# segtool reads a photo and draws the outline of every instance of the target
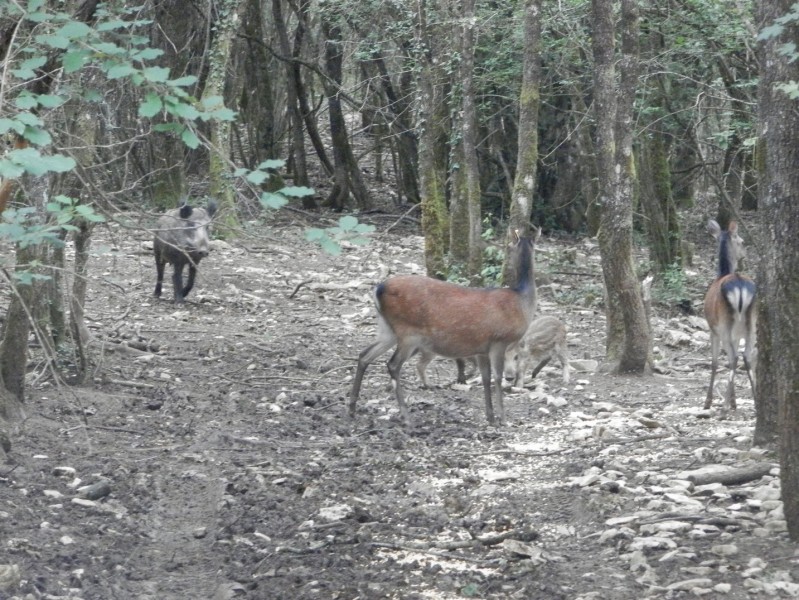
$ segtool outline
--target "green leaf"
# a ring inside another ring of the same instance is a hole
[[[50,171],[59,173],[66,172],[73,170],[76,166],[75,160],[70,157],[64,155],[54,154],[56,155],[42,156],[40,160],[41,167],[45,169],[45,172]]]
[[[27,126],[41,126],[42,122],[40,118],[35,114],[30,112],[21,112],[16,115],[16,119],[21,123]]]
[[[224,107],[224,98],[221,96],[209,96],[201,99],[201,104],[206,110],[211,111]]]
[[[28,110],[36,108],[38,104],[35,97],[31,93],[24,92],[17,97],[14,102],[17,107],[23,110]]]
[[[143,69],[142,73],[147,80],[154,83],[162,83],[168,81],[170,69],[163,67],[149,67],[144,69]]]
[[[267,192],[263,192],[260,196],[259,200],[264,207],[270,209],[279,209],[286,205],[288,201],[285,197],[279,194]]]
[[[18,120],[6,118],[0,118],[0,134],[4,134],[10,130],[12,130],[21,135],[25,128],[24,124]]]
[[[21,166],[7,159],[0,159],[0,177],[7,179],[15,179],[20,177],[25,174],[25,169]]]
[[[102,54],[112,56],[119,55],[125,53],[124,49],[111,42],[100,42],[93,46],[96,51]]]
[[[311,188],[299,186],[291,186],[283,188],[278,192],[281,194],[292,197],[301,197],[310,196],[315,194],[315,190]]]
[[[46,0],[29,0],[27,6],[27,12],[36,12],[44,5]]]
[[[200,114],[198,110],[192,105],[181,102],[177,102],[172,105],[170,112],[179,117],[189,120],[194,120],[198,118]]]
[[[181,138],[185,145],[192,149],[196,149],[200,145],[200,141],[196,134],[189,128],[185,128],[181,134]]]
[[[264,161],[257,166],[258,169],[265,170],[276,170],[284,167],[286,161],[281,159],[270,159]]]
[[[145,61],[152,60],[159,57],[165,53],[162,50],[154,48],[145,48],[131,55],[132,60]]]
[[[55,108],[60,106],[66,102],[66,99],[61,96],[57,95],[49,94],[41,94],[36,97],[38,102],[42,107],[49,108]]]
[[[310,228],[305,231],[305,238],[309,241],[313,242],[318,241],[322,239],[327,235],[324,230],[316,228]]]
[[[270,177],[268,173],[261,171],[256,170],[251,172],[246,176],[246,180],[255,185],[259,185],[261,184]]]
[[[766,40],[775,37],[779,36],[784,30],[783,26],[778,24],[774,24],[763,28],[760,32],[757,37],[758,40]]]
[[[236,112],[228,108],[221,108],[212,111],[209,113],[211,117],[223,121],[231,121],[235,120],[236,116]]]
[[[340,255],[342,251],[341,246],[335,241],[329,238],[321,240],[320,244],[323,250],[329,254],[336,256]]]
[[[197,77],[192,75],[188,75],[190,76],[186,76],[170,80],[168,83],[172,86],[179,86],[184,87],[192,85],[197,82]]]
[[[76,72],[82,68],[89,60],[89,54],[86,50],[80,49],[78,50],[70,50],[63,55],[62,64],[66,73],[71,73]]]
[[[70,39],[83,38],[87,37],[93,31],[89,26],[82,22],[78,21],[68,21],[58,32],[59,35]]]
[[[35,70],[41,67],[46,63],[47,59],[45,56],[34,56],[34,57],[24,60],[20,65],[18,69],[11,71],[14,75],[22,79],[30,79],[36,76]]]
[[[69,38],[61,36],[49,34],[41,34],[35,36],[36,41],[44,45],[57,49],[64,50],[69,47],[70,43]]]
[[[115,19],[104,22],[98,24],[96,28],[98,32],[103,32],[112,31],[118,29],[124,29],[128,27],[128,24],[124,21],[119,19]]]
[[[151,118],[160,112],[163,107],[163,103],[161,99],[157,94],[151,92],[146,94],[145,99],[140,105],[138,112],[139,116],[147,118]]]
[[[350,215],[340,217],[339,222],[339,227],[344,231],[349,231],[353,229],[358,225],[358,219]]]
[[[35,145],[42,146],[52,144],[52,138],[47,131],[39,128],[26,127],[22,135],[26,139]]]
[[[127,63],[116,63],[108,69],[107,74],[108,79],[118,79],[132,74],[136,72],[136,69],[131,65]]]

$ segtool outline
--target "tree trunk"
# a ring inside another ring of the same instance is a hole
[[[595,79],[594,113],[596,121],[596,144],[600,194],[600,228],[598,237],[605,285],[607,325],[607,360],[613,370],[622,373],[641,373],[646,369],[649,353],[649,335],[642,298],[633,263],[632,226],[633,182],[632,131],[633,102],[637,83],[638,65],[637,39],[638,31],[638,15],[635,0],[622,0],[622,50],[619,62],[620,77],[618,94],[616,89],[614,16],[612,4],[603,0],[593,0]]]
[[[461,57],[462,105],[463,114],[461,143],[463,151],[464,189],[469,225],[468,235],[469,255],[466,274],[473,285],[481,284],[482,256],[481,231],[482,233],[480,172],[477,151],[477,132],[478,124],[474,85],[474,29],[476,25],[475,14],[475,0],[464,0],[462,4],[462,19],[463,25],[461,42]]]
[[[300,112],[310,141],[325,172],[329,175],[334,175],[334,167],[328,158],[324,143],[318,130],[315,118],[315,112],[310,105],[306,88],[303,81],[299,60],[302,55],[306,31],[310,27],[308,16],[310,5],[309,0],[302,0],[296,8],[298,22],[295,31],[292,53],[292,74],[293,84],[295,88]],[[303,207],[307,209],[317,209],[315,197],[306,195],[303,199]]]
[[[420,199],[418,172],[418,146],[416,137],[409,118],[409,103],[403,99],[412,96],[410,76],[410,69],[404,70],[400,77],[400,89],[398,93],[390,77],[384,58],[380,57],[375,59],[380,75],[380,82],[388,101],[387,109],[391,112],[391,126],[395,136],[399,170],[397,177],[400,184],[401,197],[411,203],[418,203]]]
[[[211,134],[211,150],[209,160],[209,195],[218,202],[220,216],[216,218],[217,225],[225,234],[240,228],[236,207],[236,195],[229,174],[230,138],[231,122],[213,118],[209,123]],[[216,8],[217,19],[214,25],[215,33],[209,53],[209,71],[202,94],[202,101],[209,108],[222,108],[210,104],[209,99],[218,98],[220,105],[224,103],[228,61],[231,54],[232,40],[238,29],[240,22],[239,11],[242,6],[242,2],[218,2]]]
[[[638,156],[641,206],[646,217],[646,228],[649,244],[650,260],[655,270],[661,274],[674,267],[681,268],[681,235],[671,188],[671,176],[663,132],[657,124],[651,124],[651,135],[642,142],[640,152]]]
[[[266,159],[273,159],[280,156],[276,126],[276,109],[273,96],[273,73],[274,63],[261,40],[265,39],[264,13],[261,0],[247,0],[243,28],[245,37],[244,42],[243,74],[244,80],[239,101],[241,111],[248,130],[247,137],[250,143],[250,161],[245,164],[251,169]]]
[[[348,135],[345,116],[342,107],[339,91],[343,81],[343,56],[341,31],[339,27],[325,20],[322,24],[322,29],[325,36],[325,69],[329,78],[324,81],[325,92],[327,97],[330,126],[334,160],[334,185],[327,202],[337,211],[342,211],[351,193],[361,210],[371,208],[371,202],[358,165],[352,150]]]
[[[296,80],[293,75],[293,65],[287,60],[285,66],[287,82],[286,89],[286,100],[291,140],[289,152],[294,184],[300,186],[309,186],[307,163],[304,143],[303,122],[298,103],[298,92],[295,85]],[[272,0],[272,10],[274,25],[278,39],[281,55],[288,58],[292,53],[282,7],[283,0]]]
[[[421,131],[419,147],[419,172],[422,212],[422,228],[425,241],[425,261],[426,271],[429,276],[444,279],[448,273],[445,258],[447,250],[448,212],[446,202],[445,185],[447,173],[446,164],[447,156],[446,141],[441,139],[442,123],[447,120],[442,83],[439,78],[440,70],[434,57],[435,50],[432,43],[432,35],[428,28],[426,9],[426,0],[419,0],[417,31],[420,49],[419,58],[420,65],[417,86],[419,97],[419,127]]]
[[[799,320],[799,244],[799,117],[796,100],[792,99],[775,84],[799,80],[799,64],[780,52],[783,45],[797,39],[799,28],[793,23],[787,23],[781,35],[763,44],[759,88],[760,130],[763,136],[758,163],[763,165],[761,172],[765,175],[760,183],[759,205],[765,212],[768,236],[762,261],[766,263],[766,288],[761,287],[759,312],[764,318],[757,333],[766,337],[759,352],[767,352],[758,356],[758,372],[763,374],[778,404],[780,471],[784,509],[789,535],[794,540],[799,539],[799,338],[796,334],[796,324]],[[759,6],[760,27],[770,26],[791,10],[791,2],[784,0],[764,0]],[[756,396],[758,418],[762,411],[771,412],[767,404],[774,401],[765,396],[764,386],[758,381]],[[768,432],[762,428],[756,434],[767,438]]]
[[[523,75],[519,99],[518,149],[515,175],[512,188],[509,221],[509,228],[520,231],[521,235],[525,235],[529,232],[537,174],[538,150],[538,117],[540,101],[541,55],[541,0],[526,0],[524,15],[524,36]],[[503,280],[507,281],[509,265],[506,260],[503,269]]]

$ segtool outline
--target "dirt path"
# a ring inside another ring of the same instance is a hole
[[[22,435],[16,441],[11,464],[0,466],[0,565],[17,565],[21,581],[0,598],[142,599],[235,598],[477,598],[588,599],[789,597],[799,592],[794,550],[783,532],[776,472],[740,485],[693,485],[684,471],[710,465],[732,467],[774,461],[768,454],[750,450],[754,408],[745,378],[740,378],[740,410],[727,421],[701,411],[708,361],[707,335],[698,321],[655,308],[656,354],[663,372],[642,378],[616,378],[589,371],[576,372],[564,388],[558,366],[548,366],[528,389],[507,394],[508,425],[500,429],[486,426],[480,385],[454,386],[454,364],[437,361],[428,370],[436,389],[419,389],[411,364],[404,371],[415,428],[403,427],[389,391],[383,359],[368,369],[355,421],[345,417],[345,403],[357,355],[375,333],[369,290],[387,274],[421,272],[421,238],[408,232],[380,237],[366,248],[350,247],[338,258],[320,254],[303,241],[301,228],[283,222],[273,238],[234,245],[216,244],[185,307],[151,299],[154,274],[144,239],[124,239],[116,250],[95,257],[87,314],[98,341],[96,378],[89,386],[57,390],[43,378],[32,388]],[[566,321],[572,358],[601,360],[604,322],[596,247],[589,241],[543,239],[538,254],[541,311]],[[81,498],[81,486],[106,480],[111,493],[91,501]],[[158,352],[119,349],[120,340],[157,344]],[[697,301],[710,267],[702,264],[692,284]]]

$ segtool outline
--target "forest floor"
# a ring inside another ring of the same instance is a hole
[[[403,371],[414,427],[404,426],[388,386],[384,355],[367,371],[355,419],[344,408],[358,354],[375,336],[375,318],[369,292],[388,274],[423,272],[422,241],[417,228],[384,213],[362,217],[378,227],[368,246],[346,246],[341,256],[326,255],[303,239],[308,217],[284,211],[264,236],[215,245],[186,304],[172,305],[169,279],[164,300],[152,298],[155,276],[149,238],[116,227],[97,229],[86,312],[94,340],[92,381],[79,387],[56,386],[33,355],[25,419],[6,464],[0,465],[0,598],[119,599],[445,599],[456,598],[591,599],[796,597],[799,593],[799,557],[784,530],[775,455],[751,446],[755,412],[748,380],[738,376],[739,410],[724,419],[717,408],[702,410],[709,373],[709,336],[701,318],[680,313],[665,293],[656,289],[652,314],[657,370],[648,376],[618,378],[589,368],[604,356],[604,323],[598,249],[594,239],[542,237],[536,250],[540,314],[556,315],[568,325],[570,356],[584,365],[564,386],[559,365],[549,364],[525,390],[509,390],[505,397],[507,425],[487,426],[479,381],[454,386],[454,364],[436,360],[428,370],[433,389],[420,388],[411,359]],[[712,276],[713,244],[699,220],[688,227],[701,249],[688,273],[687,292],[696,309]],[[749,481],[704,484],[691,476],[737,468],[757,472]]]

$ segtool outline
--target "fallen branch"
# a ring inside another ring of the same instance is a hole
[[[697,485],[704,485],[712,483],[720,483],[724,485],[738,485],[759,479],[768,474],[774,466],[772,463],[762,462],[744,467],[734,467],[726,468],[717,466],[709,468],[707,467],[684,473],[680,477],[688,480]]]

